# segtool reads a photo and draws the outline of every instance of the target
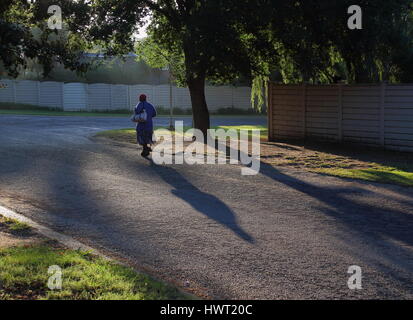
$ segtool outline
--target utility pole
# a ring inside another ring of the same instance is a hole
[[[164,71],[168,71],[169,73],[169,97],[170,113],[169,130],[174,131],[175,129],[173,123],[173,81],[172,68],[170,63],[169,65],[161,69]]]

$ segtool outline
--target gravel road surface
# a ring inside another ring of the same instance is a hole
[[[199,294],[216,298],[245,299],[380,299],[413,298],[413,189],[394,186],[360,182],[263,166],[258,176],[242,176],[238,165],[160,166],[141,158],[136,147],[91,139],[96,132],[130,126],[128,119],[116,118],[15,116],[0,116],[0,203],[37,221],[128,261],[158,277],[181,284],[188,283],[190,289]],[[265,118],[225,118],[213,119],[213,125],[264,124]],[[350,290],[347,283],[350,276],[347,269],[355,264],[362,269],[362,290]],[[169,119],[161,118],[156,125],[166,125]]]

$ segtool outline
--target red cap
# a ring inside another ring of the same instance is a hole
[[[141,102],[146,101],[147,97],[145,94],[141,94],[139,98],[139,99]]]

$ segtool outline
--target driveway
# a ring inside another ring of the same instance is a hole
[[[413,298],[413,189],[353,181],[307,173],[284,170],[262,165],[261,174],[254,176],[241,176],[239,165],[158,166],[140,157],[136,147],[96,141],[89,138],[98,131],[128,127],[128,119],[64,117],[0,116],[0,203],[37,221],[123,259],[160,278],[181,284],[188,281],[190,289],[209,297],[237,299],[330,299]],[[362,291],[348,289],[348,268],[354,265],[362,267]],[[225,124],[265,124],[264,118],[226,119]],[[212,124],[222,124],[217,119]]]

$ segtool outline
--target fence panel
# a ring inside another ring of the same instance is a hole
[[[0,83],[0,102],[6,102],[15,103],[15,82],[11,80],[1,80]]]
[[[323,87],[315,86],[308,86],[306,89],[305,114],[306,120],[305,119],[306,127],[306,136],[311,137],[329,140],[339,140],[338,112],[339,112],[339,86],[327,86]]]
[[[174,87],[174,92],[173,90],[174,98],[174,106],[184,109],[190,109],[192,105],[191,102],[191,100],[188,88],[184,88]]]
[[[87,109],[89,110],[104,111],[111,110],[112,104],[112,94],[111,85],[107,84],[90,84],[87,86],[88,102]]]
[[[404,151],[413,151],[413,85],[388,85],[384,83],[379,85],[325,85],[297,86],[269,84],[269,139],[313,138],[343,141],[374,146],[381,146],[385,148]]]
[[[39,105],[42,106],[54,108],[58,108],[63,109],[63,84],[58,82],[40,82],[40,88]]]
[[[306,112],[303,108],[303,86],[287,86],[272,85],[271,87],[270,94],[271,108],[269,108],[269,117],[272,117],[272,123],[269,129],[271,132],[271,136],[277,139],[291,139],[304,138],[304,130],[305,120],[303,116]]]
[[[27,81],[5,80],[0,80],[0,102],[22,103],[41,106],[62,108],[69,111],[82,110],[110,110],[133,109],[138,102],[139,95],[143,93],[148,96],[148,100],[158,107],[162,106],[169,109],[170,101],[170,89],[169,85],[162,85],[158,86],[148,85],[120,85],[98,84],[71,83]],[[210,110],[215,111],[220,108],[236,107],[246,110],[251,108],[250,100],[251,88],[247,87],[217,86],[205,86],[206,99]],[[185,109],[191,109],[191,104],[190,94],[188,88],[179,88],[173,85],[173,106]]]
[[[388,85],[386,89],[384,105],[384,136],[386,147],[390,149],[409,151],[413,151],[413,85],[400,86]]]
[[[151,85],[131,85],[130,88],[129,92],[130,96],[130,109],[134,109],[137,104],[138,104],[139,100],[139,95],[142,94],[146,94],[149,100],[149,101],[153,101],[157,99],[154,97],[154,93],[153,86]],[[157,106],[156,103],[152,103],[156,106]]]
[[[111,85],[111,93],[112,101],[111,110],[126,110],[130,109],[129,103],[128,90],[128,86],[126,85]]]
[[[65,111],[82,111],[87,110],[88,103],[87,100],[87,84],[79,83],[68,83],[64,84],[63,91],[63,103]]]
[[[155,106],[161,107],[168,108],[170,104],[170,86],[168,85],[158,85],[160,86],[155,86],[153,87],[154,95],[151,101]]]
[[[39,82],[35,81],[24,80],[22,81],[15,81],[16,99],[16,103],[24,104],[39,105]]]
[[[232,95],[232,88],[228,86],[207,86],[205,89],[206,100],[209,108],[211,111],[215,111],[220,108],[229,108],[233,106]]]
[[[380,121],[377,117],[378,115],[380,119],[380,100],[381,102],[380,86],[344,86],[342,99],[343,105],[343,120],[342,124],[344,141],[356,142],[365,144],[380,145]],[[355,114],[354,110],[358,110]]]
[[[236,108],[247,110],[251,108],[251,88],[247,87],[232,87],[232,101],[233,99],[232,105]]]

